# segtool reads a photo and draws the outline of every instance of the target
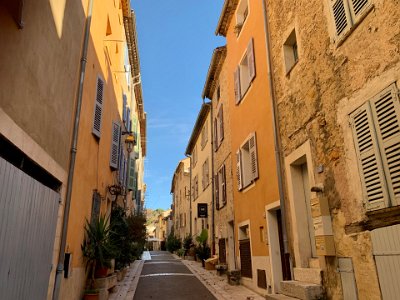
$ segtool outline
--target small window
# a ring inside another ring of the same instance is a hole
[[[220,168],[215,176],[215,195],[216,209],[220,209],[225,206],[227,202],[226,187],[226,182],[225,165],[221,165],[223,166]]]
[[[238,189],[240,190],[247,187],[252,183],[259,177],[258,170],[257,147],[256,141],[256,137],[255,133],[252,133],[249,138],[245,141],[237,152],[237,171]]]
[[[193,168],[197,163],[197,148],[195,144],[192,154],[192,158]]]
[[[202,149],[204,148],[207,143],[208,139],[208,124],[206,121],[202,129],[201,136],[201,145]]]
[[[219,100],[221,95],[220,86],[218,86],[217,90],[216,94],[217,92],[217,100]]]
[[[242,0],[238,6],[236,14],[236,21],[235,32],[238,37],[240,33],[248,16],[249,12],[248,4],[248,0]]]
[[[299,58],[298,52],[298,48],[296,34],[295,30],[293,30],[283,45],[284,57],[286,74],[288,74],[292,69],[297,62]]]
[[[209,183],[209,160],[208,159],[204,162],[203,166],[202,182],[203,191],[204,190],[208,187]]]

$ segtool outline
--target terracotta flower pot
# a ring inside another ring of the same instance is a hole
[[[96,266],[94,277],[95,275],[95,278],[103,278],[107,277],[108,272],[108,268],[106,267],[104,267]]]
[[[84,298],[82,299],[87,300],[99,300],[99,293],[90,293],[88,294],[84,294]]]

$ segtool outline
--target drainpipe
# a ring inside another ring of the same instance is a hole
[[[281,142],[279,136],[278,127],[279,129],[278,113],[275,96],[275,91],[273,82],[273,78],[271,74],[271,68],[272,64],[271,57],[269,33],[268,16],[266,8],[266,0],[261,0],[263,9],[264,17],[264,27],[266,39],[267,70],[269,87],[269,96],[271,100],[272,115],[273,121],[273,125],[274,143],[275,151],[276,169],[278,177],[278,186],[280,199],[280,203],[282,226],[284,245],[285,257],[288,252],[288,243],[286,227],[285,206],[285,191],[283,185],[282,175],[281,150]]]
[[[88,7],[88,14],[86,19],[84,37],[81,60],[80,61],[80,68],[79,83],[76,97],[77,101],[75,109],[75,114],[71,150],[71,156],[69,166],[68,178],[67,185],[65,205],[62,228],[60,249],[56,273],[52,300],[58,300],[60,289],[62,276],[64,272],[64,263],[66,242],[71,200],[73,180],[77,148],[79,125],[83,92],[83,87],[86,68],[88,45],[89,39],[93,5],[93,0],[89,0]]]
[[[213,146],[214,148],[213,141],[214,143],[213,116],[213,109],[212,102],[209,102],[205,104],[210,106],[210,120],[211,126],[210,124],[211,132],[211,156],[212,174],[211,178],[212,188],[212,192],[211,190],[212,196],[212,253],[214,256],[215,252],[215,209],[214,180],[214,153]]]
[[[191,197],[192,177],[192,159],[191,155],[187,154],[184,155],[187,157],[188,157],[190,162],[189,165],[190,166],[189,169],[190,174],[189,175],[189,205],[190,211],[189,211],[190,229],[190,237],[192,237],[192,201]]]

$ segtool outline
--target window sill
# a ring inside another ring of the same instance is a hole
[[[286,73],[286,76],[289,80],[290,76],[290,75],[293,69],[298,65],[299,61],[299,58],[290,68]]]
[[[343,34],[341,36],[337,36],[334,38],[334,42],[336,49],[340,47],[344,42],[362,22],[366,17],[374,8],[375,7],[374,4],[371,4],[364,12],[362,16],[356,23],[352,25],[352,27]]]

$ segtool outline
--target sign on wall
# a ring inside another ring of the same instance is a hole
[[[207,203],[198,203],[198,218],[207,218],[208,216],[208,210]]]

